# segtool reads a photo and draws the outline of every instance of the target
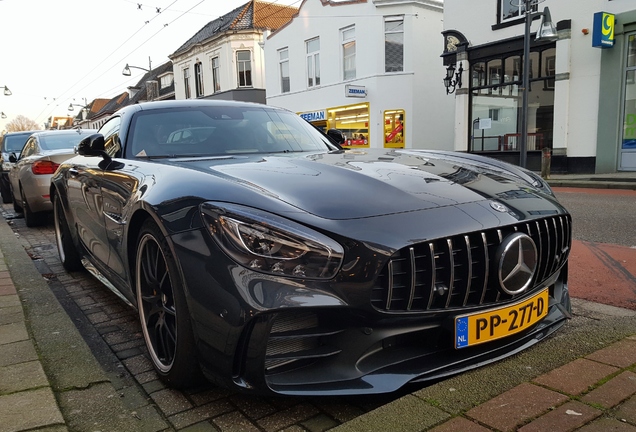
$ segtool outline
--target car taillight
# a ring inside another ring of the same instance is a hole
[[[56,163],[51,161],[37,161],[32,164],[32,170],[33,174],[37,175],[41,175],[52,174],[56,171],[59,166],[60,165]]]

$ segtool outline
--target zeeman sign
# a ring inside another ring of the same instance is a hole
[[[614,46],[615,36],[615,16],[616,15],[604,12],[598,12],[594,14],[592,46],[594,47],[607,48],[611,48]]]

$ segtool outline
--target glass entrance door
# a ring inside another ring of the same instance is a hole
[[[625,85],[623,117],[623,130],[620,153],[620,164],[619,169],[626,171],[636,171],[636,33],[627,35],[627,55],[625,73]]]

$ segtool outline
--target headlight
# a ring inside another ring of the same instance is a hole
[[[210,233],[222,250],[238,263],[255,271],[291,277],[317,279],[330,279],[337,273],[342,262],[344,252],[341,245],[328,237],[295,222],[263,211],[237,205],[206,203],[201,206],[202,214]]]

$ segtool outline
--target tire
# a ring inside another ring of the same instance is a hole
[[[142,226],[138,238],[135,262],[135,278],[137,293],[137,304],[144,337],[152,362],[159,377],[170,386],[178,388],[186,388],[200,383],[201,372],[197,359],[195,340],[193,335],[191,318],[186,301],[183,284],[174,259],[164,237],[156,224],[151,220],[147,220]]]
[[[23,211],[22,207],[20,205],[20,200],[17,200],[14,195],[12,190],[11,195],[12,193],[13,208],[16,213],[22,213]]]
[[[10,188],[5,182],[0,180],[0,192],[2,196],[2,202],[6,204],[7,203],[11,203],[13,200],[12,194]]]
[[[55,236],[59,257],[62,264],[65,269],[70,272],[82,270],[83,266],[81,262],[81,257],[73,242],[69,227],[59,195],[55,194],[53,198],[54,220]]]
[[[25,197],[24,192],[22,188],[20,188],[21,198],[22,205],[21,206],[23,211],[26,227],[36,227],[41,225],[43,219],[43,215],[39,213],[32,212]]]

